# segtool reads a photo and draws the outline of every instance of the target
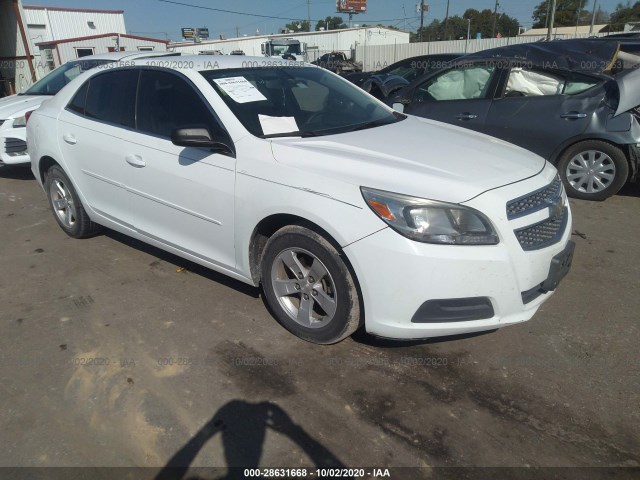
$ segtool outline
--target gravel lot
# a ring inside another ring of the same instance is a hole
[[[162,466],[166,465],[291,467],[336,465],[376,467],[427,466],[640,466],[640,352],[638,348],[640,299],[640,187],[632,186],[603,203],[572,202],[577,249],[573,269],[554,296],[530,322],[485,335],[425,342],[397,343],[360,335],[334,346],[322,347],[300,341],[281,328],[266,310],[259,291],[112,232],[87,240],[68,239],[53,220],[43,193],[26,168],[0,168],[0,242],[2,307],[0,311],[0,426],[4,446],[0,451],[0,466]]]

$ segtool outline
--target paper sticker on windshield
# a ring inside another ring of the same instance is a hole
[[[275,117],[259,114],[258,116],[264,135],[270,135],[275,134],[297,132],[299,128],[294,117]]]
[[[264,95],[244,77],[229,77],[231,78],[215,79],[214,82],[237,103],[247,103],[267,100]]]

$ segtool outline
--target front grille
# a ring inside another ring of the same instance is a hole
[[[547,186],[542,188],[527,195],[513,200],[507,203],[507,216],[509,220],[530,214],[548,207],[556,201],[562,194],[562,183],[558,175],[553,182]]]
[[[18,156],[27,154],[27,143],[23,140],[15,138],[6,138],[4,148],[5,152],[10,156]]]
[[[529,226],[513,231],[524,251],[528,251],[541,249],[558,242],[563,235],[568,219],[568,208],[564,207],[559,215]]]

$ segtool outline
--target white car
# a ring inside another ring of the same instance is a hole
[[[574,245],[571,241],[571,213],[556,169],[537,155],[494,138],[449,125],[397,113],[347,81],[319,67],[280,60],[244,57],[183,56],[175,59],[137,60],[129,66],[83,73],[31,116],[27,126],[33,172],[48,196],[56,221],[67,234],[78,239],[94,235],[103,225],[255,286],[260,285],[278,322],[301,339],[323,344],[338,342],[362,326],[371,334],[403,340],[490,330],[529,320],[570,268]]]
[[[111,53],[87,56],[80,59],[68,62],[53,71],[34,84],[25,92],[0,99],[0,165],[29,164],[30,160],[27,152],[26,133],[26,115],[39,107],[46,100],[58,93],[66,84],[85,71],[103,65],[135,58],[154,56],[171,55],[170,53],[134,52],[115,52]]]

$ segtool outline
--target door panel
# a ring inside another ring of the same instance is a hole
[[[131,227],[130,201],[125,186],[127,172],[121,154],[126,148],[125,138],[134,123],[134,112],[135,96],[138,74],[135,70],[108,72],[96,75],[83,85],[67,108],[60,113],[58,127],[59,143],[72,180],[83,195],[91,208],[114,221]]]
[[[491,105],[491,100],[487,99],[479,99],[475,100],[455,100],[436,102],[438,101],[429,101],[413,103],[405,107],[405,113],[435,120],[451,124],[478,131],[482,131],[487,114]]]
[[[492,103],[484,127],[485,133],[518,145],[549,159],[563,143],[572,138],[583,134],[592,121],[593,114],[600,103],[604,94],[602,87],[598,85],[602,80],[575,73],[563,74],[544,70],[513,67],[508,73],[503,96]]]
[[[142,70],[140,79],[136,117],[138,130],[128,137],[128,144],[121,154],[122,160],[128,171],[126,182],[127,188],[132,195],[130,209],[135,215],[133,222],[142,234],[222,266],[235,268],[234,233],[234,208],[235,158],[202,148],[186,148],[173,145],[169,137],[174,129],[189,126],[201,126],[208,129],[213,137],[231,145],[230,139],[210,109],[206,101],[185,78],[177,74],[158,70]]]
[[[131,156],[145,165],[138,166],[127,163],[127,188],[132,195],[132,203],[128,206],[135,214],[134,223],[138,231],[144,235],[223,266],[235,268],[234,235],[234,205],[235,159],[221,154],[213,154],[205,149],[177,147],[168,140],[137,133],[121,156]]]
[[[593,113],[600,100],[592,97],[582,98],[565,95],[550,96],[502,98],[493,102],[486,119],[484,131],[488,134],[515,144],[532,151],[548,159],[565,140],[581,135],[591,123]]]
[[[448,70],[431,77],[415,89],[410,104],[406,106],[405,112],[411,114],[444,122],[475,130],[481,131],[488,113],[496,86],[499,72],[496,68],[484,65],[472,65]]]

